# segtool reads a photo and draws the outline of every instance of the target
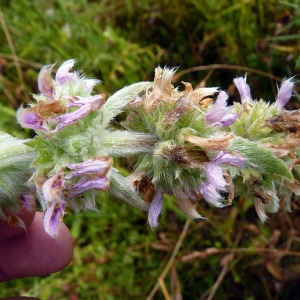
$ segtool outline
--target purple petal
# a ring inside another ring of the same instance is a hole
[[[66,175],[65,178],[68,179],[74,178],[74,177],[82,175],[94,174],[101,175],[105,175],[111,166],[112,164],[112,160],[110,157],[104,156],[106,157],[99,157],[98,159],[94,160],[88,160],[82,163],[74,164],[68,164],[67,167],[71,170],[75,170],[70,175]]]
[[[109,188],[109,181],[107,177],[105,176],[102,177],[90,178],[83,177],[79,179],[77,183],[70,187],[71,191],[69,195],[70,197],[83,193],[88,190],[93,189],[108,190]]]
[[[41,130],[45,130],[45,129],[41,127],[40,121],[37,113],[24,108],[21,106],[17,111],[17,122],[24,128],[29,128],[37,131]]]
[[[162,209],[162,192],[160,188],[159,188],[156,193],[154,198],[150,206],[148,216],[148,222],[151,228],[155,228],[158,227],[158,218],[161,213]]]
[[[94,111],[102,107],[103,103],[104,105],[105,95],[103,94],[87,97],[72,96],[74,97],[70,98],[70,102],[66,104],[66,106],[67,108],[72,107],[78,107],[83,106],[89,104],[91,105],[91,110]]]
[[[55,90],[53,82],[51,75],[51,72],[54,65],[46,65],[48,66],[44,66],[39,73],[38,78],[38,87],[41,93],[47,98],[52,101],[54,101],[55,97]]]
[[[219,126],[220,127],[228,126],[234,123],[236,120],[238,116],[237,114],[233,114],[229,113],[225,115],[221,118],[220,122],[218,122],[212,125],[217,127]]]
[[[226,206],[222,203],[222,198],[218,192],[215,186],[211,183],[207,181],[205,182],[201,182],[199,191],[200,193],[208,203],[217,207],[222,207]]]
[[[241,167],[244,165],[245,159],[245,158],[240,155],[236,154],[233,154],[222,151],[220,151],[215,157],[211,159],[211,161],[216,163],[217,164],[225,163],[236,166]]]
[[[216,189],[224,191],[226,191],[226,186],[227,184],[224,178],[222,168],[217,165],[218,164],[213,163],[209,163],[206,167],[206,171],[209,183],[213,185]]]
[[[279,90],[278,91],[277,99],[276,100],[275,104],[281,109],[283,108],[290,99],[292,95],[292,91],[295,83],[293,81],[292,83],[292,78],[291,78],[283,81]]]
[[[73,112],[69,113],[63,114],[55,118],[49,119],[49,124],[52,124],[59,123],[55,129],[54,128],[53,132],[57,132],[64,128],[65,127],[78,122],[78,120],[82,119],[91,112],[91,107],[90,105],[86,105]]]
[[[56,81],[59,85],[63,85],[71,81],[76,81],[79,79],[77,73],[75,72],[70,72],[70,71],[73,67],[76,61],[77,60],[71,59],[66,61],[57,69],[56,78],[55,76]]]
[[[228,112],[229,108],[227,107],[227,103],[228,95],[223,91],[221,91],[218,96],[215,103],[212,106],[211,110],[207,113],[205,117],[205,121],[208,126],[212,126],[221,127],[230,125],[236,121],[237,115],[229,113]]]
[[[252,99],[249,85],[246,82],[246,78],[240,77],[238,77],[233,80],[239,92],[241,98],[241,102],[243,103],[247,102],[251,103],[252,101]]]
[[[44,216],[44,226],[45,230],[49,235],[53,237],[57,237],[58,236],[59,228],[60,221],[61,221],[64,215],[64,211],[66,204],[65,202],[58,202],[54,201],[52,202],[51,202],[49,206],[48,206]]]

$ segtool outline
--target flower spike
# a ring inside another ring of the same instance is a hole
[[[300,111],[286,111],[282,109],[291,97],[294,83],[290,78],[282,82],[274,105],[261,100],[253,100],[246,78],[240,77],[233,79],[241,98],[241,103],[236,102],[231,106],[227,105],[228,95],[217,87],[193,88],[189,82],[182,82],[183,89],[173,87],[172,78],[176,69],[156,68],[153,82],[138,82],[119,90],[105,101],[105,94],[92,95],[92,90],[98,80],[85,78],[80,71],[72,71],[76,60],[71,59],[60,65],[53,80],[51,74],[54,65],[45,66],[39,73],[38,80],[40,95],[33,95],[36,102],[27,107],[20,106],[16,117],[21,126],[35,130],[36,136],[26,142],[34,153],[19,170],[31,166],[34,170],[21,179],[33,181],[36,187],[22,185],[22,190],[15,194],[15,199],[26,204],[26,199],[31,199],[35,190],[45,212],[44,219],[45,230],[52,236],[57,236],[59,225],[68,206],[77,211],[96,208],[96,200],[99,190],[109,191],[113,195],[142,210],[149,210],[148,221],[151,228],[156,228],[163,206],[164,194],[176,196],[179,206],[188,217],[196,219],[204,218],[197,212],[197,205],[204,201],[218,208],[231,204],[232,199],[242,194],[253,201],[259,217],[263,221],[267,219],[266,212],[277,212],[281,198],[289,205],[287,198],[294,193],[299,194],[298,172],[293,172],[299,161]],[[128,158],[132,163],[130,169],[133,173],[125,178],[113,165],[113,158]],[[5,183],[0,176],[0,197],[9,199]],[[18,164],[17,159],[10,171],[9,183],[13,185],[14,171]],[[5,158],[6,153],[0,160],[0,167],[10,163]],[[15,213],[15,207],[8,212]]]

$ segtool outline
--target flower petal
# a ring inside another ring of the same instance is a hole
[[[244,165],[245,159],[244,157],[238,154],[234,154],[222,151],[220,151],[215,157],[210,160],[218,164],[225,163],[236,166],[241,167]]]
[[[53,124],[58,123],[58,125],[56,127],[53,131],[53,132],[57,132],[64,128],[65,127],[78,122],[78,120],[82,119],[92,111],[90,105],[85,105],[73,112],[60,115],[60,116],[50,119],[49,120],[49,124]]]
[[[215,102],[212,106],[209,112],[207,113],[205,117],[205,121],[208,126],[220,126],[220,121],[227,113],[228,108],[227,107],[227,103],[228,95],[223,91],[221,91],[218,96]]]
[[[292,91],[295,83],[293,81],[292,83],[292,78],[290,78],[283,81],[282,82],[280,89],[278,90],[278,94],[275,103],[280,109],[282,109],[290,99],[292,95]]]
[[[265,213],[265,205],[262,201],[262,200],[258,198],[254,198],[254,203],[256,211],[262,223],[264,223],[268,218]]]
[[[252,101],[252,99],[249,85],[246,82],[246,78],[240,77],[238,77],[233,80],[239,92],[241,98],[241,102],[243,103],[247,102],[251,103]]]
[[[71,59],[66,61],[58,68],[55,79],[56,81],[59,85],[63,85],[71,81],[77,81],[79,78],[76,72],[70,72],[70,71],[73,67],[76,61],[77,60]]]
[[[99,94],[93,96],[85,97],[73,96],[69,98],[70,102],[69,101],[66,105],[67,108],[71,107],[75,107],[87,105],[91,105],[91,110],[94,111],[100,108],[101,108],[104,103],[105,99],[105,94]]]
[[[60,202],[62,201],[61,197],[61,193],[64,187],[64,182],[61,175],[60,176],[60,172],[58,172],[58,173],[51,177],[45,181],[42,187],[42,193],[43,197],[47,204],[48,203],[56,202]]]
[[[57,237],[58,235],[59,229],[59,225],[64,215],[64,211],[66,204],[64,201],[58,202],[55,201],[51,202],[49,206],[48,206],[44,216],[44,226],[45,230],[49,235],[53,237]]]
[[[148,214],[148,222],[151,228],[155,228],[158,227],[158,218],[161,213],[162,209],[162,192],[161,188],[159,188],[156,193],[154,198],[150,206]]]
[[[38,87],[41,93],[47,98],[52,101],[54,101],[55,97],[54,98],[55,93],[55,90],[53,82],[51,75],[51,72],[54,65],[45,65],[40,71],[38,77]]]
[[[217,165],[218,164],[213,163],[209,163],[206,167],[206,171],[208,179],[208,180],[215,188],[219,190],[226,191],[226,186],[227,184],[224,178],[222,168]]]
[[[113,162],[111,157],[105,156],[102,157],[98,157],[97,159],[93,160],[88,160],[82,163],[74,164],[69,164],[68,163],[67,168],[71,170],[75,170],[71,173],[66,175],[65,176],[66,179],[70,179],[76,177],[76,176],[92,174],[102,175],[106,175],[108,171],[112,165]]]
[[[211,183],[207,181],[206,182],[202,182],[200,185],[199,192],[208,203],[217,207],[224,207],[225,205],[222,201],[224,200],[218,192],[215,186]]]
[[[220,121],[215,123],[215,124],[212,125],[214,126],[218,127],[217,126],[221,127],[228,126],[234,123],[236,120],[238,116],[237,114],[228,113],[222,117]]]
[[[199,218],[203,219],[205,217],[203,217],[197,212],[196,207],[191,201],[187,195],[182,191],[174,191],[174,194],[178,201],[178,203],[180,207],[185,213],[187,216],[193,219],[197,219]]]
[[[43,130],[43,129],[40,125],[40,121],[39,117],[37,113],[28,109],[25,109],[22,105],[17,111],[17,122],[24,128],[29,128],[35,130]]]
[[[102,177],[90,178],[83,177],[79,179],[77,183],[70,187],[71,191],[69,194],[70,197],[83,193],[88,190],[91,189],[109,190],[109,181],[107,177],[105,176]]]

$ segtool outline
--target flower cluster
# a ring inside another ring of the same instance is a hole
[[[243,191],[244,196],[253,199],[258,214],[262,221],[266,220],[265,210],[273,212],[278,211],[279,197],[287,199],[291,192],[299,193],[298,182],[293,176],[291,171],[297,162],[295,159],[297,144],[291,145],[291,141],[296,139],[290,135],[291,130],[285,130],[285,134],[279,133],[278,127],[283,114],[292,114],[284,111],[283,107],[291,96],[294,83],[290,79],[283,82],[278,92],[278,96],[274,104],[267,103],[262,100],[258,101],[252,99],[249,87],[245,79],[240,77],[233,80],[241,96],[241,103],[236,103],[232,107],[227,105],[228,96],[224,91],[220,91],[216,88],[201,88],[193,90],[190,84],[183,82],[185,90],[181,92],[171,84],[173,70],[157,68],[153,87],[139,97],[139,101],[134,101],[127,111],[128,115],[126,122],[122,124],[126,129],[151,133],[157,138],[151,154],[143,153],[136,156],[134,173],[139,174],[139,180],[137,176],[131,176],[133,184],[138,192],[143,194],[145,201],[151,202],[148,221],[151,227],[156,227],[158,223],[157,219],[162,210],[163,193],[173,194],[178,199],[178,204],[187,215],[193,218],[203,218],[196,210],[195,205],[199,200],[204,199],[210,204],[219,207],[230,204],[239,191]],[[214,102],[210,97],[217,93],[219,94]],[[288,126],[288,120],[286,120],[280,126]],[[147,190],[152,191],[150,199]],[[145,187],[145,177],[148,183]],[[286,147],[289,140],[290,146]]]
[[[35,170],[31,180],[35,182],[38,197],[45,211],[44,223],[46,231],[53,236],[58,235],[58,225],[63,216],[67,204],[71,206],[76,210],[85,209],[95,209],[96,190],[109,190],[109,182],[107,174],[113,162],[111,157],[104,155],[99,155],[94,151],[89,149],[91,141],[84,135],[88,134],[86,119],[95,119],[95,113],[103,106],[105,98],[104,94],[96,95],[91,95],[93,88],[98,81],[91,79],[87,79],[75,72],[70,71],[74,64],[75,60],[69,60],[59,67],[54,81],[51,76],[52,65],[46,66],[39,72],[38,85],[41,94],[35,97],[36,103],[31,104],[29,108],[20,107],[17,113],[17,117],[19,124],[26,128],[34,129],[37,134],[35,138],[27,143],[35,149],[38,154],[37,158],[33,161],[32,166]]]
[[[204,218],[197,210],[197,204],[203,200],[219,208],[231,204],[235,196],[243,195],[252,199],[261,220],[266,221],[266,211],[277,212],[281,198],[288,208],[292,192],[299,195],[299,183],[294,174],[299,162],[300,128],[299,111],[287,111],[283,108],[292,95],[294,82],[290,79],[283,81],[273,104],[253,99],[245,78],[240,77],[233,80],[240,94],[241,101],[231,106],[227,104],[228,94],[215,87],[193,89],[190,83],[182,82],[184,89],[175,88],[171,83],[175,70],[156,68],[154,82],[139,82],[121,89],[105,101],[105,95],[91,95],[93,88],[98,82],[71,71],[75,61],[70,59],[58,69],[54,80],[51,75],[54,65],[43,67],[38,78],[38,84],[41,94],[33,96],[36,101],[28,107],[21,107],[17,113],[18,121],[23,127],[35,130],[36,136],[26,144],[33,148],[36,156],[30,166],[34,169],[30,182],[34,182],[36,193],[45,211],[44,221],[46,231],[53,236],[58,235],[58,226],[68,205],[76,211],[83,209],[96,209],[96,197],[99,190],[109,191],[113,195],[142,210],[148,210],[148,223],[153,228],[158,226],[158,218],[162,211],[164,194],[174,195],[180,208],[191,218]],[[125,178],[113,165],[113,159],[118,157],[130,158],[132,174]],[[121,112],[123,121],[115,126],[116,118]]]

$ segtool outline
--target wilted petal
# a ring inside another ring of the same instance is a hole
[[[71,81],[76,81],[79,79],[77,73],[75,72],[70,72],[70,71],[73,67],[76,61],[77,60],[71,59],[66,61],[58,68],[58,69],[55,77],[56,81],[59,85],[63,85]]]
[[[188,196],[182,191],[176,191],[175,190],[174,195],[177,199],[180,207],[185,213],[187,216],[193,219],[204,218],[197,212],[196,207],[196,205],[192,203]]]
[[[217,207],[223,207],[225,206],[223,202],[222,204],[223,199],[219,193],[214,185],[208,181],[204,182],[203,181],[200,185],[199,192],[208,203]]]
[[[93,189],[108,190],[109,188],[109,181],[107,177],[105,176],[101,177],[99,177],[91,178],[83,177],[79,179],[77,183],[70,187],[71,191],[69,195],[70,197],[83,193],[88,190]]]
[[[160,188],[159,188],[156,193],[154,198],[150,206],[148,214],[148,222],[151,228],[155,228],[158,227],[158,218],[161,213],[162,209],[162,192]]]
[[[51,75],[51,72],[54,65],[46,65],[48,66],[44,66],[39,73],[38,78],[38,87],[41,93],[50,100],[52,101],[54,100],[55,90],[53,82]]]
[[[64,215],[64,211],[66,204],[66,203],[62,201],[60,202],[52,201],[48,206],[44,216],[44,226],[45,230],[49,235],[53,237],[57,237],[58,235],[59,225]]]
[[[208,99],[207,97],[212,95],[218,92],[220,90],[216,87],[204,87],[198,88],[192,91],[192,86],[191,88],[190,99],[194,104],[198,105],[200,104],[201,106],[206,102],[205,99]],[[187,88],[187,84],[191,85],[188,83],[182,82]],[[210,101],[208,101],[208,102],[212,101],[209,99]]]
[[[215,157],[211,159],[211,161],[217,164],[225,163],[228,164],[240,167],[244,166],[245,158],[238,154],[228,153],[229,152],[220,151]]]
[[[47,204],[48,203],[57,202],[61,202],[62,200],[60,197],[61,192],[63,189],[63,187],[64,183],[62,178],[59,174],[55,174],[55,175],[51,177],[45,181],[42,187],[42,194]]]
[[[233,139],[233,135],[230,133],[225,132],[221,132],[219,135],[211,138],[205,138],[197,136],[186,134],[184,134],[184,139],[192,144],[199,146],[206,151],[220,151],[221,149],[225,149],[229,147],[231,144]]]
[[[217,165],[218,164],[212,163],[210,163],[205,167],[208,179],[209,182],[217,189],[224,191],[226,191],[226,186],[227,184],[224,178],[222,168]]]
[[[243,103],[247,102],[251,103],[252,101],[252,99],[249,85],[246,82],[246,78],[240,77],[238,77],[233,80],[239,92],[241,98],[241,102]]]
[[[261,201],[262,200],[258,198],[254,198],[254,203],[256,211],[261,221],[264,223],[268,218],[265,213],[265,204]]]
[[[227,103],[228,95],[223,91],[221,91],[218,96],[215,103],[212,106],[211,110],[207,113],[205,117],[205,121],[208,126],[216,126],[221,127],[230,125],[236,121],[237,115],[235,114],[228,113],[229,108],[227,107]]]
[[[292,78],[290,78],[283,81],[282,82],[280,89],[278,90],[278,94],[275,103],[280,109],[282,109],[290,99],[292,95],[292,91],[295,83],[293,81],[292,83]]]

